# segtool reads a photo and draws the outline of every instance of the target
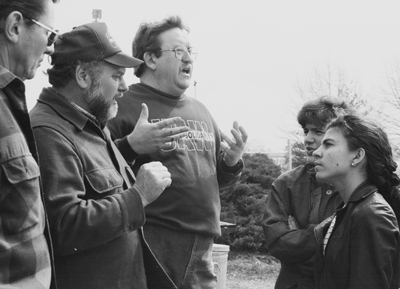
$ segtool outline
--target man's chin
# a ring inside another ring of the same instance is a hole
[[[191,84],[191,80],[189,79],[187,79],[179,83],[178,88],[178,89],[186,91],[190,86]]]
[[[114,105],[116,106],[111,107],[108,112],[108,114],[107,121],[108,121],[116,117],[118,112],[118,105]]]
[[[306,156],[306,162],[309,164],[314,164],[314,163],[316,160],[317,159],[313,156]]]
[[[28,80],[29,80],[33,79],[36,75],[36,70],[31,70],[28,74],[23,77],[20,77],[23,81]]]
[[[103,118],[97,117],[98,120],[103,124],[105,124],[112,119],[116,117],[118,110],[118,105],[116,105],[109,108],[106,114],[103,114]]]

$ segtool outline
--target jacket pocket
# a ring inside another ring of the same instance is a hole
[[[12,159],[2,164],[3,169],[6,177],[10,183],[14,185],[21,182],[39,177],[40,173],[39,168],[34,158],[30,155],[24,156]]]
[[[106,193],[123,187],[123,179],[116,169],[112,167],[107,168],[103,168],[94,170],[86,173],[85,178],[94,191],[100,194]]]
[[[1,164],[2,171],[1,175],[0,206],[0,218],[2,221],[1,229],[7,241],[13,242],[14,238],[21,244],[26,241],[31,240],[35,237],[43,233],[44,224],[43,213],[43,208],[40,197],[39,179],[40,173],[38,165],[32,155],[23,155],[9,160]]]

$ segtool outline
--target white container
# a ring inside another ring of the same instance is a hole
[[[213,244],[213,249],[212,254],[214,265],[214,272],[217,276],[217,289],[226,289],[227,268],[228,254],[230,249],[228,245],[217,244]]]

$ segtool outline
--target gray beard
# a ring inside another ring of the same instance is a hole
[[[113,103],[106,100],[101,89],[99,81],[96,80],[89,91],[84,97],[88,105],[91,114],[94,115],[101,125],[105,126],[108,120],[113,118],[117,114],[112,111]]]

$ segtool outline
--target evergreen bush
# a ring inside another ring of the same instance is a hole
[[[216,238],[215,242],[217,243],[230,245],[231,250],[236,251],[261,252],[265,252],[264,244],[264,236],[261,224],[263,209],[269,193],[271,189],[271,184],[281,173],[281,167],[273,162],[266,154],[259,153],[253,154],[244,154],[243,159],[245,167],[242,174],[240,181],[234,186],[221,192],[221,220],[230,223],[236,224],[236,229],[234,233]]]

